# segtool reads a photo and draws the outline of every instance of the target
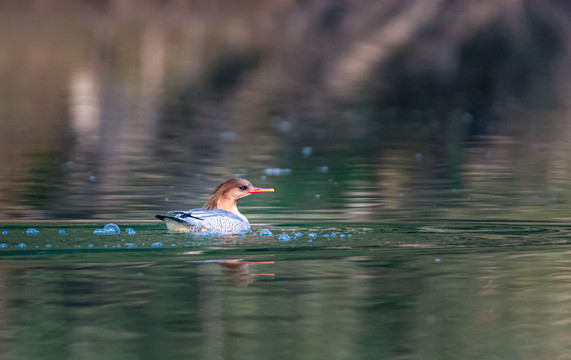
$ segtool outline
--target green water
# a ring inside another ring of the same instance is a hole
[[[401,359],[571,359],[570,239],[571,183],[570,109],[571,9],[562,2],[464,0],[461,6],[440,0],[326,1],[143,0],[73,1],[0,1],[0,360],[43,359]],[[256,186],[276,188],[275,193],[255,195],[239,200],[239,208],[257,232],[239,236],[196,236],[168,233],[153,215],[203,206],[215,186],[232,177],[245,177]],[[124,231],[116,235],[97,235],[92,232],[113,221]],[[273,236],[256,234],[267,227]],[[39,233],[25,234],[33,226]]]
[[[457,223],[345,224],[341,227],[328,224],[268,227],[275,235],[217,236],[203,237],[168,233],[157,223],[120,224],[122,228],[132,226],[137,234],[93,235],[91,231],[102,224],[37,223],[32,225],[41,232],[35,235],[23,234],[29,224],[2,226],[10,232],[0,238],[8,247],[0,250],[0,345],[4,359],[268,359],[450,359],[562,359],[569,353],[570,311],[568,290],[571,285],[570,226],[554,224]],[[231,259],[254,262],[244,269],[229,269],[216,262]],[[280,232],[293,236],[290,241],[277,241]],[[12,247],[26,242],[26,250]],[[125,242],[136,244],[136,248],[125,248]],[[56,234],[59,229],[66,229],[67,235]],[[149,245],[161,241],[161,247]],[[313,231],[318,237],[307,237]]]

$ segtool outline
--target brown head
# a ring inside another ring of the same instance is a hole
[[[235,179],[230,179],[219,185],[213,192],[211,197],[203,208],[206,210],[216,209],[216,208],[225,210],[234,213],[239,213],[236,206],[236,200],[254,193],[274,192],[274,189],[268,189],[255,187],[247,179],[233,178]]]

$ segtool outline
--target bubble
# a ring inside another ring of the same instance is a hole
[[[88,248],[92,248],[95,246],[92,244],[88,244]],[[106,246],[106,245],[105,244],[105,246]]]
[[[297,232],[293,235],[296,237],[302,237],[303,235],[303,233],[299,232]]]
[[[106,229],[109,233],[110,234],[119,234],[121,231],[119,227],[115,224],[114,223],[110,223],[104,226],[105,231]]]
[[[162,242],[155,242],[150,245],[153,247],[161,247],[163,246]]]
[[[310,156],[312,154],[313,150],[313,148],[309,146],[304,146],[302,149],[302,154],[305,156]]]
[[[322,237],[330,237],[330,235],[329,234],[326,234],[322,235]]]
[[[327,166],[322,166],[318,168],[319,171],[323,173],[327,173],[329,171],[329,167]]]
[[[278,241],[287,241],[291,240],[291,237],[289,235],[285,234],[280,234],[278,237]]]
[[[288,168],[283,169],[279,168],[267,168],[265,169],[264,170],[264,174],[270,176],[290,175],[291,173],[291,169],[286,169]]]
[[[26,230],[26,234],[38,234],[39,232],[39,231],[33,228],[28,228],[30,229]]]
[[[419,152],[414,155],[415,160],[420,161],[422,160],[423,156],[423,154]]]
[[[124,231],[127,233],[131,235],[136,234],[136,231],[135,230],[131,228],[128,228]]]
[[[220,140],[230,142],[236,141],[237,139],[237,134],[233,132],[229,131],[225,132],[221,132],[219,135]]]
[[[341,234],[338,236],[342,237],[346,237],[346,235],[345,234]]]
[[[1,234],[3,235],[7,235],[8,233],[8,231],[2,231]]]
[[[316,238],[317,236],[317,234],[315,233],[310,233],[309,232],[308,237],[312,238]]]
[[[315,197],[317,199],[321,198],[320,197],[320,194],[316,194]]]
[[[14,246],[17,248],[21,248],[22,249],[27,248],[27,245],[24,243],[20,243]]]
[[[436,258],[435,260],[434,258],[434,262],[441,262],[441,259],[440,258]]]
[[[8,246],[8,245],[4,243],[0,243],[0,248],[7,248]]]
[[[51,244],[47,244],[46,243],[45,248],[50,248],[53,246]]]
[[[135,244],[133,243],[125,243],[125,245],[124,243],[125,247],[131,248],[135,247]]]
[[[260,237],[261,236],[271,236],[273,235],[271,231],[267,229],[264,229],[259,232]]]
[[[105,229],[97,229],[93,231],[93,234],[102,235],[109,235],[109,231]]]
[[[67,234],[65,230],[60,230],[59,229],[58,234],[62,235],[66,235]]]
[[[473,121],[473,115],[471,113],[467,112],[463,114],[461,120],[466,124],[471,124]]]
[[[335,233],[331,233],[331,237],[335,237],[338,235]]]

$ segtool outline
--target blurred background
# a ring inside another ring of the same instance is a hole
[[[255,223],[279,223],[321,221],[372,222],[424,219],[515,220],[568,220],[571,213],[570,79],[571,5],[564,1],[480,0],[365,0],[361,1],[229,0],[187,1],[178,0],[20,1],[0,0],[0,220],[114,219],[149,220],[157,213],[203,206],[214,186],[233,176],[245,177],[255,185],[276,188],[276,193],[252,196],[240,201],[240,210]]]

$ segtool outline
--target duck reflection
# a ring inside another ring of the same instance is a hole
[[[230,260],[225,260],[217,261],[216,263],[221,266],[225,268],[224,272],[229,282],[234,285],[247,285],[253,282],[256,278],[261,277],[273,277],[276,275],[273,273],[252,273],[249,265],[270,264],[274,264],[276,261],[245,261],[241,259],[232,259]]]

